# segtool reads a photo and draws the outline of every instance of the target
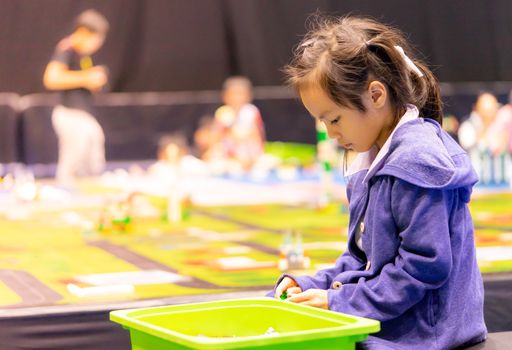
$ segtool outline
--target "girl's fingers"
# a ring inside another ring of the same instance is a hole
[[[291,287],[286,290],[289,296],[301,293],[302,291],[303,290],[299,287]]]
[[[303,305],[311,306],[326,309],[328,309],[328,298],[326,290],[310,289],[306,291],[298,294],[293,295],[286,300],[296,303],[301,303],[299,304]]]
[[[276,288],[276,291],[274,297],[279,299],[282,293],[290,288],[297,286],[297,283],[292,279],[288,277],[285,277],[279,284]]]
[[[282,280],[278,285],[276,288],[275,293],[275,298],[280,298],[278,297],[282,294],[286,287],[285,282],[285,280]]]
[[[302,303],[311,299],[312,296],[307,291],[296,294],[292,295],[287,299],[287,300],[291,302],[300,303]]]
[[[276,287],[275,294],[274,293],[274,298],[279,299],[281,295],[283,292],[281,285],[278,285],[278,287]]]
[[[317,307],[317,305],[311,300],[310,299],[300,302],[301,305],[303,305]]]

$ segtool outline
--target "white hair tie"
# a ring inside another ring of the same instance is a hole
[[[409,69],[415,72],[419,77],[423,77],[424,75],[421,71],[414,63],[405,53],[402,47],[397,45],[393,47],[400,53],[400,54],[404,60]]]

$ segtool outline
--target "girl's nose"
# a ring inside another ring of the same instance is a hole
[[[327,128],[328,137],[332,139],[337,139],[337,135],[335,131],[328,127]]]

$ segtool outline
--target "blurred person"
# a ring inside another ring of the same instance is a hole
[[[223,85],[223,97],[224,105],[218,108],[215,113],[214,122],[214,132],[220,134],[222,146],[221,147],[221,158],[233,161],[239,165],[244,171],[250,170],[251,168],[264,153],[264,148],[265,134],[263,121],[257,107],[252,104],[252,85],[248,78],[238,76],[227,78]]]
[[[190,154],[190,148],[186,136],[180,132],[177,132],[161,137],[158,144],[158,160],[148,168],[149,175],[153,176],[165,182],[178,180],[181,176],[200,175],[206,174],[206,168],[203,162],[199,159]]]
[[[208,160],[222,155],[222,139],[219,127],[218,128],[213,117],[209,116],[204,116],[199,120],[199,124],[194,134],[195,153],[200,159],[204,160]]]
[[[465,150],[470,150],[485,142],[485,135],[486,131],[495,119],[499,108],[499,104],[495,96],[490,93],[487,92],[479,94],[472,110],[469,116],[461,125],[459,129],[459,139],[462,146]]]
[[[499,164],[501,167],[502,182],[512,184],[512,90],[509,94],[508,103],[500,108],[497,113],[495,122],[489,127],[488,134],[488,142],[490,151],[494,156],[499,158]]]
[[[72,33],[59,42],[52,57],[45,70],[43,81],[46,88],[50,90],[61,91],[61,103],[55,107],[52,114],[52,123],[58,139],[59,151],[56,177],[59,182],[69,185],[77,175],[95,175],[100,173],[105,165],[104,132],[92,113],[92,95],[101,91],[108,83],[108,73],[106,67],[94,65],[91,56],[102,47],[109,29],[109,23],[103,15],[91,9],[82,13],[75,19]]]
[[[500,108],[497,113],[496,120],[491,131],[495,131],[496,136],[497,136],[491,146],[492,151],[496,153],[505,152],[512,156],[512,90],[509,94],[508,103]]]
[[[480,177],[480,182],[488,184],[499,184],[505,181],[504,174],[504,164],[502,160],[502,141],[500,141],[502,132],[499,129],[499,123],[497,123],[497,117],[500,106],[495,96],[490,93],[486,92],[480,94],[468,119],[461,124],[458,134],[460,144],[470,155],[472,162]]]
[[[182,132],[176,132],[160,138],[158,146],[158,161],[148,168],[148,174],[152,183],[160,195],[164,194],[167,198],[167,203],[162,217],[173,222],[178,222],[185,218],[188,214],[186,208],[190,204],[192,192],[197,189],[197,185],[208,175],[208,170],[204,162],[190,154],[190,150],[187,138]]]

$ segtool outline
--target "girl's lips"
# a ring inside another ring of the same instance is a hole
[[[353,147],[352,143],[344,143],[346,144],[342,144],[341,146],[346,149],[350,149],[349,150],[353,148],[352,145]]]

